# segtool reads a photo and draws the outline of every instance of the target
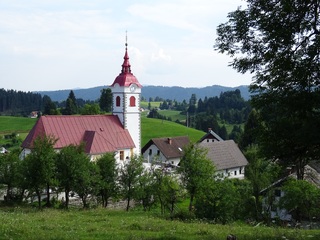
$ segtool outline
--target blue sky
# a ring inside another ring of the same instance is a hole
[[[216,35],[216,27],[227,20],[226,15],[245,3],[240,0],[140,0],[135,1],[123,0],[4,0],[0,0],[0,88],[27,91],[54,90],[66,89],[87,88],[111,84],[120,72],[124,54],[126,33],[128,30],[128,48],[132,72],[142,85],[179,86],[188,87],[202,87],[214,85],[232,86],[247,85],[251,83],[251,76],[238,73],[227,64],[232,60],[227,56],[220,54],[212,49]]]

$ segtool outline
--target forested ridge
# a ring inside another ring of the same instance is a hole
[[[41,94],[36,93],[11,90],[0,89],[0,114],[2,115],[25,116],[29,114],[33,111],[37,111],[41,109],[42,107],[42,98]]]

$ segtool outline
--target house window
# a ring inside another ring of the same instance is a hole
[[[160,150],[157,150],[157,154],[159,157],[160,153]]]
[[[120,105],[120,100],[121,100],[119,96],[117,96],[116,99],[116,106],[119,107]]]
[[[239,174],[242,174],[242,167],[240,167]]]
[[[136,106],[136,100],[134,96],[131,96],[130,99],[130,106],[132,107]]]
[[[120,160],[124,160],[124,151],[120,151]]]
[[[149,155],[152,155],[152,149],[149,149]]]
[[[281,197],[281,190],[279,189],[275,189],[275,196],[277,197]]]
[[[234,176],[238,175],[237,174],[237,171],[234,171]]]
[[[207,142],[209,142],[209,139],[207,139]]]

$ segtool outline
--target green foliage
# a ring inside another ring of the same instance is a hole
[[[111,112],[112,106],[112,92],[110,88],[106,88],[108,89],[103,89],[101,90],[101,94],[99,100],[99,104],[101,111],[107,112]]]
[[[27,116],[33,111],[40,111],[41,109],[42,103],[42,99],[41,94],[37,93],[17,91],[15,90],[6,90],[2,88],[1,90],[0,88],[0,115],[23,116]]]
[[[253,194],[256,213],[255,218],[260,220],[262,211],[262,201],[260,192],[265,188],[266,188],[279,178],[280,169],[279,165],[269,160],[262,158],[259,154],[258,149],[256,145],[251,145],[253,146],[248,147],[245,153],[244,153],[249,163],[246,167],[245,174],[246,178],[251,182],[252,190],[252,194]]]
[[[127,200],[127,204],[126,209],[128,211],[130,207],[130,201],[136,198],[138,198],[139,192],[139,180],[141,177],[143,173],[143,164],[142,166],[143,161],[142,157],[133,156],[130,160],[123,162],[120,168],[119,183],[121,187],[121,191],[123,198]]]
[[[56,160],[57,174],[57,178],[59,182],[59,186],[65,193],[65,207],[68,208],[69,204],[69,196],[71,191],[77,192],[81,198],[85,207],[87,207],[86,203],[86,199],[88,192],[88,188],[90,188],[91,178],[90,179],[91,174],[90,169],[91,171],[90,161],[88,157],[85,153],[82,145],[78,146],[70,145],[69,146],[62,148],[58,154]]]
[[[320,212],[319,206],[320,202],[320,191],[318,187],[304,180],[298,181],[294,179],[289,179],[282,188],[284,192],[284,196],[280,200],[280,207],[290,210],[296,215],[295,219],[301,220],[302,216],[307,217],[311,221],[313,217],[319,216]]]
[[[38,207],[41,208],[41,194],[43,189],[46,189],[47,197],[47,206],[51,205],[50,204],[50,186],[54,183],[55,173],[55,156],[56,154],[53,147],[57,140],[53,137],[49,136],[39,136],[34,140],[31,153],[27,155],[23,162],[24,177],[27,187],[30,192],[35,192],[38,198]]]
[[[207,150],[203,149],[196,145],[191,144],[184,149],[184,154],[180,162],[180,166],[178,170],[181,175],[181,179],[184,185],[190,196],[189,212],[193,210],[193,202],[195,198],[198,199],[202,194],[206,192],[206,189],[210,187],[213,183],[214,176],[215,170],[213,163],[207,157]]]
[[[78,113],[78,108],[77,101],[75,97],[74,92],[71,90],[68,97],[66,101],[66,105],[62,112],[63,115],[72,115]]]
[[[99,195],[101,196],[102,200],[102,205],[103,207],[107,207],[109,198],[115,198],[116,200],[119,191],[118,187],[116,183],[118,175],[118,171],[116,161],[113,153],[107,153],[97,159],[96,163],[98,168],[99,168],[99,175],[100,179],[99,184]]]
[[[269,0],[263,1],[248,0],[245,10],[240,8],[230,13],[227,22],[218,26],[217,31],[218,35],[215,46],[221,53],[226,53],[233,58],[231,66],[241,73],[252,72],[254,81],[250,87],[252,93],[252,104],[260,114],[264,128],[259,131],[260,135],[259,146],[264,150],[264,154],[270,158],[280,159],[285,164],[296,165],[298,179],[304,179],[304,167],[310,159],[319,159],[320,153],[319,147],[320,141],[315,130],[320,128],[320,100],[320,90],[319,86],[320,70],[320,47],[319,43],[320,33],[320,25],[319,18],[320,6],[318,1],[273,1]]]
[[[19,151],[15,150],[5,154],[0,154],[0,186],[2,185],[6,186],[6,190],[5,199],[3,199],[7,202],[10,202],[18,200],[21,201],[22,199],[22,194],[24,189],[22,187],[22,163],[20,159],[19,158]]]
[[[236,219],[243,219],[246,217],[250,217],[248,210],[253,207],[249,204],[250,194],[250,190],[248,182],[243,182],[236,179],[235,180],[229,179],[223,179],[225,180],[218,179],[212,184],[206,188],[206,192],[201,197],[196,199],[195,212],[197,217],[202,218],[213,220],[217,222],[225,224],[232,221]]]
[[[49,96],[45,95],[44,95],[42,99],[43,103],[43,107],[42,112],[43,115],[58,115],[58,111],[56,106],[54,102],[53,102]]]
[[[92,103],[94,104],[85,104],[83,108],[81,110],[81,114],[84,115],[95,115],[100,114],[100,108],[98,104],[96,103]]]

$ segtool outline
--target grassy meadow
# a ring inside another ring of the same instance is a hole
[[[192,221],[184,222],[176,220],[170,220],[163,217],[154,212],[146,212],[135,210],[127,212],[122,210],[104,209],[100,208],[85,210],[73,209],[68,211],[53,209],[45,209],[41,211],[31,208],[16,208],[4,208],[0,209],[0,239],[17,239],[21,240],[26,239],[44,239],[48,240],[53,239],[152,239],[174,240],[183,239],[197,239],[224,240],[230,234],[236,235],[237,239],[252,240],[261,239],[259,240],[286,239],[298,240],[307,239],[320,239],[320,230],[304,230],[274,227],[258,226],[252,226],[241,223],[235,223],[226,225],[214,224],[198,221]]]

